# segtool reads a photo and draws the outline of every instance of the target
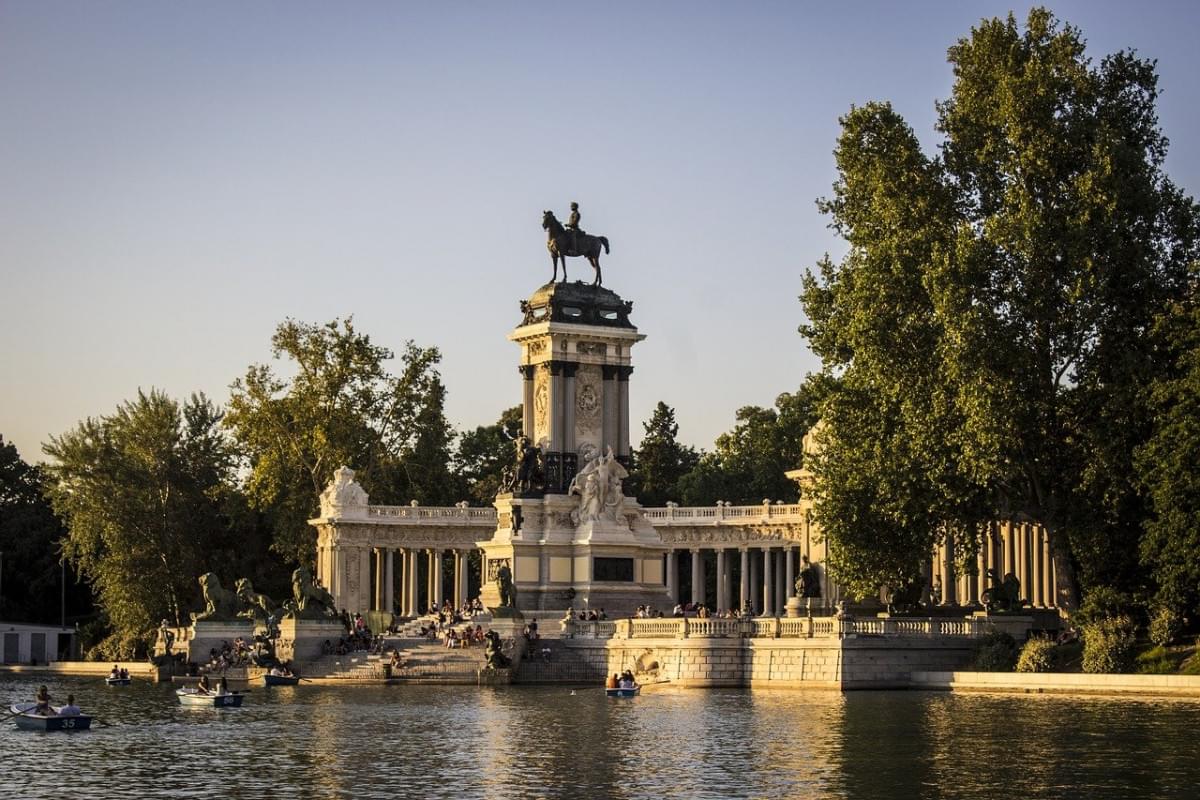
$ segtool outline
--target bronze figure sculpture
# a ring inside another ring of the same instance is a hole
[[[561,259],[563,270],[563,282],[567,282],[566,257],[585,257],[593,267],[595,272],[595,279],[592,286],[602,285],[602,276],[599,259],[602,246],[605,253],[610,252],[608,239],[603,236],[595,236],[587,234],[577,227],[579,219],[577,204],[572,204],[577,208],[573,211],[570,221],[576,224],[576,229],[569,230],[556,218],[552,211],[544,211],[542,228],[548,233],[547,247],[551,255],[554,269],[552,282],[557,280],[558,263]]]
[[[237,619],[239,610],[238,599],[234,592],[224,588],[215,573],[210,572],[201,576],[198,580],[202,588],[205,605],[205,610],[200,613],[192,613],[193,622],[206,621],[232,621]]]

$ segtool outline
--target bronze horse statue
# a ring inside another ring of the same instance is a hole
[[[575,232],[568,231],[556,218],[552,211],[544,211],[542,228],[548,231],[547,247],[551,255],[554,268],[552,283],[557,279],[558,263],[561,258],[563,270],[563,282],[567,282],[566,257],[585,257],[595,269],[594,287],[602,284],[602,276],[599,259],[602,246],[606,254],[610,252],[608,239],[603,236],[592,236],[581,231]]]

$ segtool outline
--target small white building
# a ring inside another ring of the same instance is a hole
[[[0,622],[0,635],[2,642],[1,654],[3,664],[46,664],[51,661],[71,659],[76,650],[75,641],[76,631],[72,628],[34,624]]]

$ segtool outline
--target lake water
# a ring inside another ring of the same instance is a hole
[[[1200,796],[1200,753],[1196,741],[1200,702],[1146,699],[896,692],[853,693],[731,690],[656,690],[632,700],[607,699],[600,690],[553,687],[476,688],[428,686],[255,688],[241,710],[180,708],[170,686],[135,681],[132,687],[108,688],[99,679],[59,678],[46,681],[56,703],[73,691],[84,710],[112,725],[88,732],[48,734],[22,731],[6,720],[0,728],[0,764],[5,798],[65,796],[69,790],[98,798],[211,797],[495,798],[500,797],[661,798],[1107,798]],[[41,680],[0,674],[0,699],[6,705],[31,698]]]

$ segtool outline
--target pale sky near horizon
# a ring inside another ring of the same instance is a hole
[[[635,440],[658,399],[676,407],[682,440],[708,449],[742,405],[768,405],[819,365],[798,333],[800,277],[827,251],[842,252],[813,200],[830,192],[839,115],[869,100],[890,100],[933,153],[935,105],[952,87],[945,50],[982,18],[1029,9],[997,2],[827,3],[246,3],[0,2],[0,290],[5,318],[0,340],[0,432],[30,462],[42,460],[41,443],[153,386],[179,399],[201,390],[219,403],[251,363],[270,361],[269,336],[284,317],[319,323],[349,315],[375,342],[399,351],[407,339],[441,348],[448,417],[460,430],[488,423],[520,399],[516,347],[504,337],[519,321],[518,302],[551,277],[540,212],[580,202],[584,229],[610,238],[613,253],[602,258],[606,286],[635,303],[633,321],[649,337],[635,348],[631,395]],[[1060,18],[1082,29],[1094,60],[1125,47],[1158,61],[1160,122],[1172,144],[1166,170],[1189,195],[1200,191],[1199,3],[1049,2]],[[570,259],[570,278],[592,278],[585,261]]]

